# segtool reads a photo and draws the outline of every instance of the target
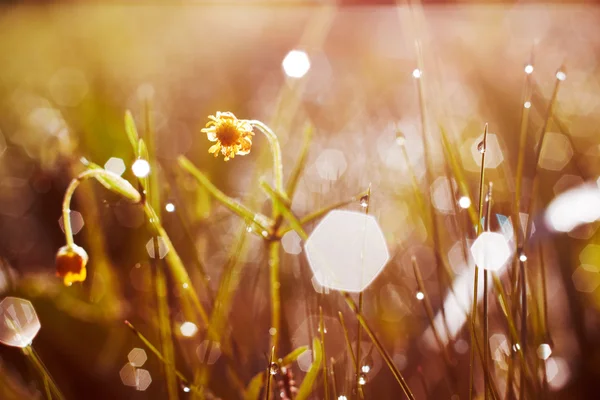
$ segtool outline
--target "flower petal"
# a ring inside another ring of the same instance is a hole
[[[218,155],[218,151],[220,150],[221,146],[220,142],[217,142],[217,143],[211,146],[208,151],[210,153],[215,153],[215,156]]]

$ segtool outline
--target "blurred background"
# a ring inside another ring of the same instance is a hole
[[[66,288],[55,275],[54,254],[65,243],[60,221],[62,197],[70,180],[83,170],[82,157],[135,181],[130,168],[135,158],[124,131],[123,114],[130,109],[143,136],[149,119],[156,130],[155,152],[163,221],[205,307],[212,311],[214,295],[226,278],[232,299],[224,324],[244,386],[267,365],[270,319],[268,267],[264,243],[245,229],[245,223],[209,197],[208,193],[178,167],[176,158],[183,153],[225,193],[266,214],[270,204],[258,185],[259,177],[271,177],[269,144],[257,134],[251,154],[226,162],[207,153],[210,144],[200,130],[215,111],[230,111],[240,118],[262,120],[280,136],[286,178],[297,159],[304,126],[310,122],[316,130],[293,204],[294,213],[301,216],[372,187],[369,212],[377,218],[391,253],[390,263],[364,294],[365,314],[418,398],[450,398],[447,369],[431,338],[430,325],[418,295],[410,259],[417,256],[433,311],[439,312],[449,288],[439,280],[441,264],[447,265],[457,277],[474,267],[460,245],[475,238],[466,210],[456,205],[462,195],[476,203],[481,160],[477,148],[486,122],[489,126],[486,179],[494,183],[494,214],[510,216],[514,205],[516,172],[527,65],[533,65],[521,211],[527,214],[537,151],[541,151],[534,222],[539,234],[528,265],[531,321],[546,320],[544,337],[530,337],[531,364],[541,343],[551,346],[551,356],[542,357],[551,399],[593,398],[600,373],[599,321],[600,247],[596,221],[559,236],[544,229],[541,215],[553,197],[584,182],[595,182],[600,172],[600,8],[592,4],[428,4],[422,5],[251,2],[236,4],[70,4],[3,6],[0,12],[0,291],[32,301],[42,326],[33,344],[68,399],[166,399],[162,363],[150,353],[144,366],[153,380],[146,388],[127,386],[121,373],[131,349],[145,347],[122,322],[127,319],[153,343],[160,343],[151,268],[152,235],[141,207],[124,202],[95,182],[83,182],[71,207],[75,239],[90,255],[87,281]],[[319,306],[323,307],[327,329],[327,354],[336,361],[337,392],[352,397],[353,370],[337,315],[342,310],[356,341],[356,320],[338,293],[326,291],[314,282],[298,236],[284,237],[281,272],[282,313],[281,356],[299,346],[310,345],[317,330]],[[207,346],[205,327],[184,315],[179,305],[183,290],[170,280],[168,297],[178,369],[191,377],[203,363],[212,371],[209,389],[221,399],[241,398],[226,374],[218,344]],[[18,349],[0,346],[0,398],[43,398],[41,382]],[[491,371],[500,389],[506,383],[511,342],[495,295],[490,298]],[[361,348],[373,358],[364,394],[371,399],[402,398],[401,390],[364,334]],[[458,395],[467,399],[469,380],[469,329],[459,317],[449,345]],[[559,68],[566,72],[542,149],[536,148]],[[295,78],[298,59],[286,68],[281,64],[291,50],[303,51],[311,62],[307,73]],[[432,204],[438,232],[434,232],[417,205],[412,176],[421,194]],[[464,176],[459,179],[449,168],[439,129],[444,128]],[[311,361],[309,354],[291,366],[299,383]],[[416,79],[422,79],[426,133],[424,138]],[[481,368],[475,376],[479,394],[483,392]],[[423,67],[419,69],[416,42],[420,43]],[[502,218],[497,217],[491,228],[502,229]],[[345,208],[362,211],[358,200]],[[147,119],[144,106],[150,98],[152,107]],[[315,388],[312,399],[322,398],[322,389]],[[547,310],[540,305],[545,292]]]

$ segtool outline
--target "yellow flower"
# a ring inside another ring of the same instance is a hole
[[[88,256],[85,250],[81,247],[73,244],[72,246],[67,245],[60,248],[56,255],[56,275],[63,278],[64,284],[67,286],[71,286],[73,282],[81,282],[85,280],[87,275],[86,266],[88,260]]]
[[[224,156],[224,160],[227,161],[237,155],[245,155],[249,153],[251,148],[253,132],[252,127],[248,121],[244,120],[238,120],[232,112],[217,112],[215,116],[211,115],[207,118],[211,119],[201,131],[207,134],[208,141],[217,142],[209,148],[209,153],[213,153],[217,157],[220,151]]]

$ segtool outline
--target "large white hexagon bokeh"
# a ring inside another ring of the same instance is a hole
[[[381,272],[389,259],[389,253],[384,236],[375,218],[366,214],[352,211],[334,210],[327,215],[317,226],[307,240],[304,247],[310,267],[318,283],[326,288],[351,292],[360,292],[367,288]]]
[[[0,304],[0,311],[2,319],[0,323],[0,342],[9,346],[24,348],[31,344],[41,327],[40,322],[31,302],[17,297],[5,297]]]
[[[511,249],[504,235],[496,232],[483,232],[475,241],[471,247],[471,253],[477,266],[484,269],[492,271],[496,271],[502,268],[511,257]]]

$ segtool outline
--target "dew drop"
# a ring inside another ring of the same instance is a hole
[[[483,141],[481,141],[477,146],[477,151],[478,149],[479,153],[483,154],[485,151],[485,146]]]
[[[369,196],[367,195],[365,195],[360,198],[360,203],[361,207],[365,208],[368,207],[369,203]]]
[[[276,362],[272,362],[270,365],[270,374],[272,375],[276,375],[279,371],[279,366]]]
[[[365,385],[367,380],[366,378],[366,374],[363,372],[361,372],[359,376],[358,383],[361,385]]]
[[[396,136],[396,144],[400,145],[401,146],[405,145],[406,139],[403,133],[399,131],[398,132]]]

